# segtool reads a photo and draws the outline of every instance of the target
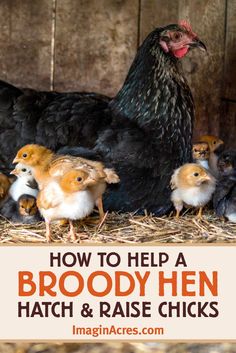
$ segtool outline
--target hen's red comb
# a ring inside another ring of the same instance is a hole
[[[187,20],[181,20],[180,22],[179,20],[179,25],[184,28],[184,29],[194,37],[197,37],[196,32],[195,34],[192,30],[192,28],[190,24]]]

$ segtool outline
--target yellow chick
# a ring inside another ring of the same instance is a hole
[[[192,156],[194,163],[196,163],[202,166],[207,169],[209,169],[209,160],[210,152],[208,143],[202,142],[197,142],[193,144],[192,151]]]
[[[215,179],[206,169],[199,165],[194,163],[190,163],[182,166],[176,170],[172,176],[171,181],[171,186],[172,190],[171,199],[173,203],[176,210],[176,217],[179,218],[180,213],[184,206],[191,207],[199,209],[197,217],[201,219],[202,215],[202,210],[205,205],[210,201],[212,196],[215,189]]]
[[[53,178],[58,181],[66,172],[72,169],[82,169],[89,173],[90,177],[96,181],[95,185],[90,190],[94,198],[95,203],[99,210],[100,220],[103,220],[104,214],[102,196],[106,188],[106,183],[119,183],[119,178],[113,169],[107,168],[101,162],[93,161],[79,157],[70,156],[68,155],[62,156],[54,154],[51,150],[39,145],[31,144],[23,147],[19,150],[13,162],[14,163],[22,163],[30,167],[32,170],[33,175],[41,190]]]
[[[218,177],[218,171],[217,164],[219,156],[219,155],[222,151],[222,149],[224,142],[220,139],[217,137],[213,135],[205,135],[200,137],[199,141],[208,143],[210,152],[209,159],[209,164],[210,170],[215,177]]]
[[[40,189],[50,180],[49,170],[49,166],[52,161],[55,157],[54,152],[49,149],[43,146],[35,144],[30,144],[24,146],[18,151],[13,163],[20,163],[27,166],[31,169],[33,175]]]
[[[68,239],[76,240],[73,224],[73,220],[77,220],[85,218],[93,211],[94,205],[94,200],[92,195],[88,188],[88,187],[97,183],[89,175],[86,171],[80,170],[71,170],[66,172],[59,182],[53,181],[49,182],[39,193],[37,200],[37,205],[41,214],[45,220],[46,226],[46,237],[47,241],[51,241],[50,222],[52,221],[64,219],[69,220],[70,228]]]

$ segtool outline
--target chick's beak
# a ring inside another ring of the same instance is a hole
[[[17,157],[15,157],[12,163],[15,164],[20,162],[20,159]]]
[[[197,48],[201,49],[201,50],[206,52],[207,50],[207,49],[204,43],[197,38],[195,38],[192,40],[193,41],[189,43],[189,47],[192,48]]]
[[[11,171],[10,174],[13,175],[18,175],[18,171],[15,169]]]
[[[203,182],[210,181],[211,179],[212,178],[208,175],[203,176],[200,180],[202,181],[200,182]]]

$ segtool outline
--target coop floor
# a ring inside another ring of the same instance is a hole
[[[236,242],[236,224],[221,220],[215,216],[212,212],[208,211],[204,213],[202,220],[198,220],[195,215],[188,212],[179,219],[175,219],[172,215],[160,218],[149,216],[138,216],[134,214],[118,214],[112,213],[108,214],[102,225],[94,224],[98,219],[94,217],[77,224],[78,240],[80,239],[81,244],[96,243],[117,243],[132,244],[148,242],[154,244],[159,242],[164,243],[210,243],[223,242],[232,243]],[[45,226],[43,222],[32,225],[13,224],[5,220],[0,220],[0,243],[45,243]],[[52,238],[55,243],[67,243],[67,237],[68,227],[55,224],[52,227]]]

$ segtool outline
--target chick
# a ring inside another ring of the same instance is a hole
[[[104,214],[102,196],[106,188],[106,183],[119,183],[119,178],[113,169],[105,168],[102,162],[92,161],[81,157],[67,156],[69,155],[62,156],[54,154],[52,151],[43,146],[31,144],[23,147],[19,150],[13,162],[14,163],[24,163],[30,167],[36,180],[39,185],[39,189],[41,189],[53,178],[58,181],[66,172],[72,169],[80,169],[82,168],[88,172],[91,178],[96,179],[96,185],[91,188],[91,192],[94,198],[95,203],[98,208],[101,221],[104,217]]]
[[[18,178],[13,182],[9,190],[9,193],[13,200],[17,201],[21,195],[28,194],[26,195],[31,195],[36,198],[38,193],[38,186],[33,176],[31,168],[27,166],[20,163],[18,163],[14,170],[9,173],[14,175]]]
[[[58,156],[58,158],[54,159],[50,165],[49,174],[53,177],[60,177],[66,172],[73,168],[78,169],[82,168],[88,172],[91,178],[96,181],[95,185],[90,186],[89,189],[93,196],[94,200],[99,212],[100,220],[102,222],[104,215],[102,196],[106,189],[107,182],[109,184],[118,183],[120,180],[118,176],[113,169],[104,167],[103,163],[86,159],[81,157],[77,157],[65,155],[66,156]]]
[[[192,150],[192,154],[193,162],[200,165],[209,170],[209,160],[210,152],[208,143],[202,142],[197,142],[193,144]]]
[[[224,143],[222,140],[215,136],[211,135],[205,135],[200,137],[199,141],[208,143],[210,151],[209,160],[209,164],[210,170],[215,177],[218,177],[218,172],[217,163],[219,156],[223,149],[223,145]]]
[[[231,172],[227,171],[227,173],[223,174],[218,181],[216,187],[216,189],[213,196],[213,206],[218,217],[224,217],[230,221],[236,223],[236,172],[235,170],[231,170]]]
[[[50,176],[48,172],[49,166],[51,162],[55,156],[53,152],[45,147],[40,145],[34,144],[30,144],[24,146],[18,151],[13,163],[20,163],[27,166],[31,169],[33,176],[38,184],[40,190],[46,182],[50,180]]]
[[[93,211],[94,205],[94,199],[91,192],[87,188],[91,186],[95,185],[96,181],[90,177],[86,171],[72,169],[64,174],[58,182],[53,180],[46,185],[39,193],[37,203],[40,212],[45,220],[46,226],[46,237],[47,241],[51,241],[50,222],[55,220],[68,219],[70,226],[70,230],[68,235],[68,239],[76,240],[73,224],[73,220],[77,220],[82,219],[89,215]]]
[[[11,197],[8,198],[1,207],[0,214],[9,220],[16,223],[21,223],[30,224],[39,222],[41,219],[37,206],[35,197],[31,195],[24,194],[19,197],[17,201],[16,201]]]
[[[236,171],[236,150],[230,149],[232,150],[227,150],[222,153],[219,157],[217,165],[219,176],[227,175],[232,173],[233,170]]]
[[[3,203],[8,195],[8,193],[11,183],[8,177],[2,173],[0,173],[0,206]]]
[[[194,163],[190,163],[182,166],[176,170],[172,176],[171,180],[171,184],[172,190],[171,199],[177,212],[176,215],[177,219],[179,217],[180,213],[184,206],[198,208],[199,210],[198,214],[198,218],[202,218],[202,210],[205,205],[209,202],[215,189],[215,179],[206,169],[199,165]]]

